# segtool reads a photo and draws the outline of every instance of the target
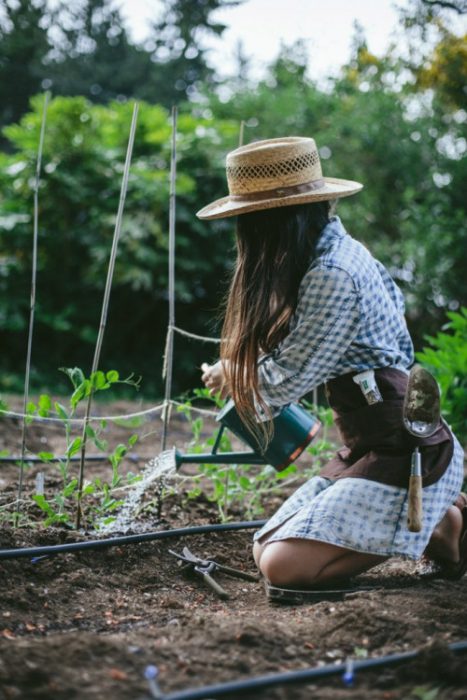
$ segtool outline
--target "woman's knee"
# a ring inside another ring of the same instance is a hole
[[[256,541],[253,545],[253,556],[255,563],[258,568],[260,568],[260,562],[262,554],[264,550],[264,545],[262,545],[258,542]]]
[[[364,554],[326,543],[307,540],[282,540],[263,545],[259,561],[260,571],[271,584],[279,586],[289,586],[312,585],[341,580],[362,572],[384,561],[386,557]]]
[[[306,563],[301,556],[297,556],[296,547],[291,543],[284,541],[277,541],[264,546],[259,561],[259,567],[262,574],[271,584],[280,586],[295,585],[302,583],[306,583],[311,584],[316,576],[320,573],[316,570],[310,557],[306,557]]]
[[[284,585],[290,582],[286,574],[287,570],[284,563],[280,550],[273,542],[262,552],[258,565],[263,576],[271,583],[277,585]]]

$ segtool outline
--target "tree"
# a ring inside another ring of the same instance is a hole
[[[29,0],[4,0],[0,17],[0,128],[4,125],[18,120],[28,108],[30,96],[42,90],[41,86],[44,75],[43,59],[52,48],[48,34],[50,23],[50,15],[47,9],[46,0],[37,0],[33,3]]]
[[[166,0],[163,14],[152,26],[153,56],[161,77],[157,82],[158,100],[165,104],[179,102],[181,97],[193,97],[199,90],[201,85],[213,87],[216,83],[215,69],[209,65],[207,60],[208,50],[204,45],[205,38],[220,37],[227,26],[211,18],[218,9],[236,6],[244,0]]]
[[[110,0],[85,0],[80,4],[65,4],[61,6],[59,27],[62,39],[50,65],[55,94],[72,95],[84,95],[93,101],[105,103],[112,99],[133,97],[170,107],[194,96],[202,83],[215,85],[215,71],[207,63],[207,49],[202,45],[208,36],[220,36],[226,26],[212,20],[212,14],[220,8],[236,5],[242,0],[165,0],[162,16],[153,22],[149,38],[140,46],[132,43],[124,26],[120,12]]]
[[[441,27],[442,31],[442,38],[437,44],[431,57],[424,62],[420,68],[414,70],[417,80],[416,86],[421,90],[433,89],[439,100],[453,110],[467,108],[467,94],[466,90],[467,80],[467,35],[458,36]]]
[[[443,108],[454,109],[465,108],[467,101],[465,87],[467,79],[467,34],[459,32],[459,17],[467,12],[467,0],[413,0],[405,7],[400,9],[401,19],[407,33],[408,58],[405,65],[414,75],[416,88],[423,91],[433,89]]]
[[[83,95],[95,102],[105,103],[116,98],[130,98],[138,92],[138,86],[144,85],[151,77],[154,67],[147,52],[131,43],[123,22],[119,9],[107,0],[86,0],[80,3],[61,4],[55,27],[58,38],[54,50],[47,59],[48,71],[54,94],[63,95]]]
[[[82,0],[73,4],[60,0],[51,10],[46,0],[3,0],[3,14],[0,18],[0,126],[17,121],[27,110],[30,98],[46,86],[55,95],[82,95],[94,102],[105,103],[115,99],[137,98],[169,107],[193,97],[203,81],[215,86],[215,71],[207,62],[208,51],[204,46],[204,40],[210,36],[220,37],[226,26],[211,19],[217,9],[238,4],[242,0],[166,0],[162,17],[154,22],[151,37],[141,45],[133,43],[125,27],[120,11],[111,0]]]
[[[431,23],[435,20],[442,19],[451,14],[462,15],[467,13],[467,0],[412,0],[407,7],[401,9],[403,15],[410,23],[422,26]]]

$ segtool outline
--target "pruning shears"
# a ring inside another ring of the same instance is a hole
[[[188,547],[184,547],[181,554],[170,550],[168,551],[180,561],[186,563],[184,569],[188,569],[201,576],[220,598],[224,599],[228,599],[229,595],[222,586],[215,581],[212,575],[217,572],[221,572],[230,576],[242,579],[248,581],[257,582],[261,579],[259,577],[221,564],[211,559],[203,559],[193,554]]]

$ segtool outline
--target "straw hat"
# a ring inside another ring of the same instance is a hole
[[[226,168],[229,196],[217,200],[198,211],[197,216],[201,219],[214,219],[228,217],[252,211],[339,198],[351,195],[361,190],[363,185],[354,181],[327,177],[323,177],[318,151],[314,139],[302,137],[287,137],[260,141],[238,148],[227,155]]]

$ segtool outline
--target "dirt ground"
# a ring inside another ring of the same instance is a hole
[[[465,654],[450,652],[449,643],[467,640],[467,577],[457,583],[426,578],[418,565],[394,559],[355,580],[373,589],[346,595],[342,600],[327,600],[305,605],[279,605],[268,602],[261,582],[250,582],[217,574],[216,578],[231,596],[221,601],[202,579],[182,571],[169,549],[180,552],[185,545],[199,555],[250,573],[256,573],[251,553],[251,530],[203,534],[47,557],[34,563],[30,558],[0,560],[0,699],[24,698],[104,698],[141,700],[152,697],[144,671],[150,664],[159,667],[159,685],[163,694],[263,675],[295,671],[411,651],[422,651],[415,661],[356,672],[353,687],[345,686],[341,673],[303,684],[277,686],[260,691],[235,693],[225,697],[267,700],[322,698],[372,700],[445,700],[467,698],[467,666]],[[148,509],[146,526],[156,530],[219,522],[216,507],[204,497],[189,501],[177,492],[165,498],[161,523]],[[1,549],[94,539],[96,534],[75,532],[65,528],[22,527],[14,529],[5,523],[0,534]],[[136,473],[157,450],[161,418],[146,421],[143,432],[148,435],[126,461],[126,467]],[[27,445],[34,449],[61,449],[63,440],[56,427],[30,426]],[[16,491],[18,468],[10,463],[0,465],[0,507],[12,500]],[[21,427],[16,419],[4,419],[0,425],[1,448],[18,453]],[[189,435],[181,417],[173,419],[169,441],[185,449]],[[33,492],[38,466],[31,466],[26,473],[25,493]],[[136,408],[122,403],[104,409],[113,413]],[[46,474],[46,488],[53,488],[57,480],[52,471]],[[124,429],[113,425],[110,437],[120,440]],[[267,516],[273,512],[279,501],[275,496],[267,506]],[[89,463],[89,473],[105,469],[102,465]],[[218,697],[208,694],[196,697]]]

